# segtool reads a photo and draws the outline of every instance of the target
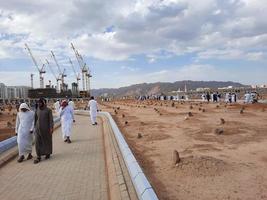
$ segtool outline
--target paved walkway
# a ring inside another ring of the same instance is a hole
[[[38,164],[34,165],[33,160],[20,163],[17,163],[15,159],[0,169],[0,199],[4,200],[83,200],[87,199],[94,200],[103,200],[108,199],[107,180],[105,166],[102,132],[101,126],[92,126],[89,122],[89,117],[83,116],[76,116],[76,122],[73,127],[72,144],[63,143],[61,135],[61,128],[57,129],[53,136],[53,154],[50,160],[43,160]]]

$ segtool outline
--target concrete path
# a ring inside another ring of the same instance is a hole
[[[81,200],[89,199],[96,200],[103,200],[108,199],[108,195],[107,182],[102,131],[101,125],[92,126],[89,121],[89,117],[83,116],[76,116],[76,122],[73,128],[73,134],[71,138],[73,142],[70,144],[64,143],[61,136],[61,127],[54,132],[53,139],[53,154],[50,160],[43,160],[34,166],[33,160],[17,163],[15,159],[0,169],[0,199],[3,200]]]

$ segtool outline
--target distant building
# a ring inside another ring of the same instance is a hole
[[[1,83],[0,84],[0,99],[19,99],[28,98],[28,92],[30,88],[31,87],[25,86],[6,86],[5,84]]]
[[[78,84],[74,82],[72,84],[72,89],[71,89],[73,97],[75,97],[73,96],[77,97],[79,96],[78,85]]]

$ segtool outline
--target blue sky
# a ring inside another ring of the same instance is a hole
[[[49,51],[53,50],[62,68],[66,68],[68,76],[66,80],[69,84],[76,80],[68,61],[71,58],[78,72],[78,64],[70,47],[71,41],[83,56],[93,75],[91,82],[92,88],[117,87],[146,82],[190,80],[203,80],[236,81],[247,84],[267,84],[267,20],[267,3],[262,0],[175,0],[113,0],[112,4],[107,0],[85,0],[55,1],[51,0],[31,1],[10,0],[8,1],[0,1],[0,81],[8,85],[30,85],[30,74],[34,72],[34,87],[39,86],[38,74],[27,52],[24,48],[24,42],[29,45],[34,55],[40,64],[46,59],[50,60],[56,72],[56,68],[51,58]],[[48,68],[46,69],[45,84],[50,80],[55,84],[55,79]]]

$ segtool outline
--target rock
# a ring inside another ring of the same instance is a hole
[[[179,163],[180,163],[181,160],[179,154],[177,150],[174,150],[173,153],[173,164],[176,165]]]
[[[191,117],[193,116],[192,112],[188,112],[188,116]]]
[[[125,121],[125,125],[129,124],[128,123],[128,121]]]
[[[188,120],[190,118],[187,116],[185,116],[185,120]]]
[[[214,132],[215,134],[220,135],[224,133],[224,132],[223,128],[216,128]]]
[[[142,138],[142,134],[140,133],[139,132],[137,137],[138,139]]]
[[[225,120],[222,118],[220,119],[221,123],[221,124],[225,124]]]

